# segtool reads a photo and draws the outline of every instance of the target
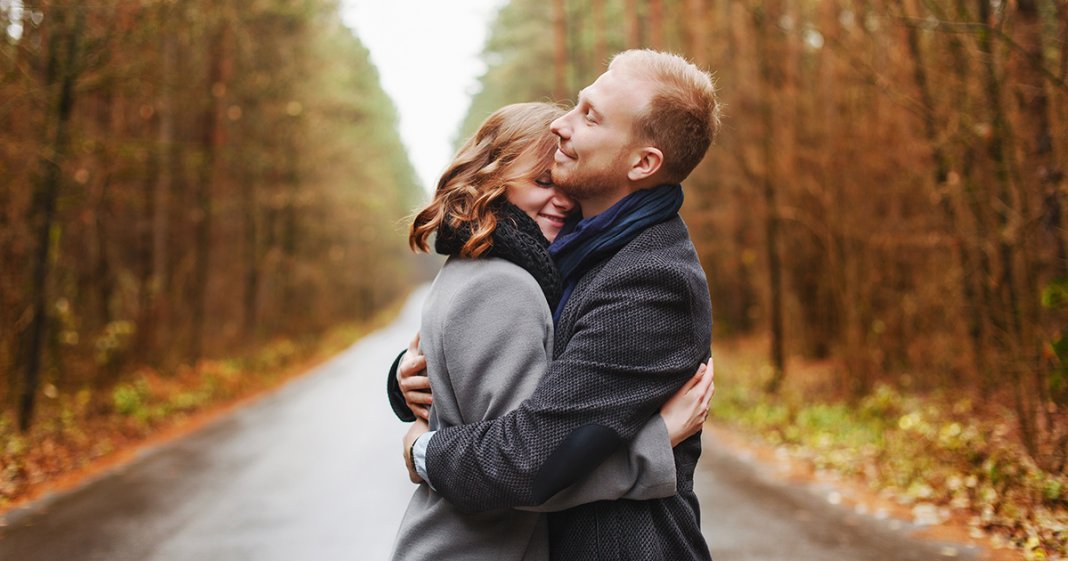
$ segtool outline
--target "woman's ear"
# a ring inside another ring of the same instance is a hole
[[[661,169],[663,162],[663,155],[661,151],[654,147],[649,146],[640,148],[635,152],[633,162],[628,172],[628,179],[632,182],[640,182],[645,180],[656,174]]]

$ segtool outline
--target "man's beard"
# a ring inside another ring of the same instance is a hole
[[[621,153],[614,160],[609,168],[591,169],[581,166],[573,166],[565,172],[554,165],[552,169],[552,180],[555,186],[578,202],[618,190],[620,186],[625,180],[620,173],[624,157]]]

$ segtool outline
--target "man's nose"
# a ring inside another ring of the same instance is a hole
[[[567,138],[568,136],[566,129],[566,118],[569,113],[554,120],[550,125],[550,131],[554,134],[562,138]]]
[[[574,201],[569,197],[557,191],[552,200],[553,205],[563,212],[568,212],[575,207]]]

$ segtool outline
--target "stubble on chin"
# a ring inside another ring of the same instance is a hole
[[[576,184],[572,179],[574,176],[574,170],[565,171],[560,169],[558,164],[554,164],[551,170],[551,179],[555,187],[573,199],[580,194],[581,189],[577,188]]]
[[[552,180],[555,186],[570,197],[581,204],[582,200],[587,200],[614,191],[617,186],[610,173],[584,173],[574,168],[563,170],[554,165],[552,172]]]

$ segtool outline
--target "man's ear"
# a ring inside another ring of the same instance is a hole
[[[635,151],[632,157],[632,164],[628,172],[628,179],[632,182],[636,183],[644,181],[654,175],[661,169],[663,162],[663,154],[659,149],[649,146],[639,148]]]

